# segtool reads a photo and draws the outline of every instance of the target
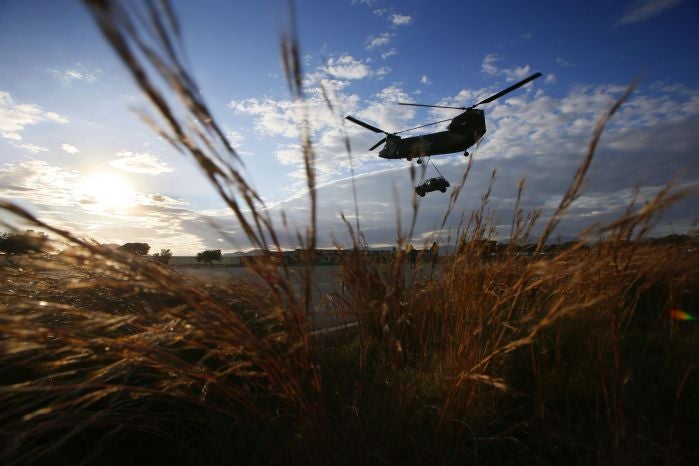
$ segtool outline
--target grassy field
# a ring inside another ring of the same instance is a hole
[[[115,464],[134,463],[147,464],[459,464],[467,462],[502,464],[690,464],[697,459],[696,435],[699,416],[699,379],[694,369],[699,357],[699,332],[695,322],[670,319],[672,309],[696,309],[699,299],[699,256],[683,247],[604,243],[590,249],[573,250],[541,259],[487,258],[468,246],[430,276],[427,270],[413,286],[402,286],[411,270],[401,265],[373,265],[362,260],[361,251],[342,268],[348,291],[336,310],[360,322],[353,331],[312,338],[303,318],[258,285],[235,282],[207,286],[184,281],[167,268],[132,257],[105,259],[94,253],[68,259],[37,255],[2,269],[2,411],[3,463],[8,464]]]
[[[581,166],[557,209],[547,218],[515,209],[509,249],[492,256],[486,247],[495,230],[485,192],[481,209],[468,215],[449,240],[455,254],[415,271],[406,266],[409,231],[396,230],[396,260],[381,265],[368,260],[361,231],[348,221],[347,228],[355,248],[338,270],[344,292],[333,304],[333,311],[359,324],[350,331],[313,336],[308,319],[317,303],[312,266],[292,271],[261,260],[250,266],[257,280],[203,283],[185,279],[167,266],[85,240],[38,219],[13,203],[0,201],[4,226],[29,225],[73,246],[63,255],[39,253],[11,259],[0,270],[0,461],[5,465],[240,464],[697,464],[699,424],[699,332],[697,322],[672,318],[699,310],[699,257],[693,244],[656,245],[643,241],[664,210],[683,194],[667,189],[608,225],[598,225],[580,235],[583,239],[553,255],[540,255],[566,210],[578,197],[604,126],[627,96],[601,117]],[[275,252],[282,248],[262,201],[241,174],[240,160],[209,113],[171,42],[176,40],[168,10],[133,29],[119,2],[88,2],[95,20],[152,105],[157,117],[146,117],[162,137],[193,159],[232,211],[255,249]],[[303,138],[311,212],[308,229],[298,235],[306,263],[311,265],[316,244],[313,148],[306,132]],[[291,93],[302,99],[298,46],[291,36],[281,43]],[[468,169],[453,191],[444,220],[455,210]],[[534,241],[532,257],[516,255],[518,245]],[[41,237],[33,248],[48,251],[50,240]]]

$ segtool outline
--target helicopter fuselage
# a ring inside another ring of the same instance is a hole
[[[387,135],[385,147],[379,153],[380,157],[388,159],[409,159],[442,154],[447,154],[464,151],[478,142],[486,132],[484,112],[478,109],[470,109],[451,120],[447,131],[439,132],[404,138],[394,135]]]

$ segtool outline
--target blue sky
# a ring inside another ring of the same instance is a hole
[[[593,223],[609,221],[622,211],[638,186],[643,196],[651,196],[670,180],[687,189],[698,187],[699,66],[696,59],[698,3],[687,0],[647,0],[580,2],[516,2],[308,0],[296,2],[296,16],[304,68],[305,96],[317,155],[321,244],[347,240],[338,213],[354,213],[348,158],[342,144],[342,115],[351,114],[391,132],[452,116],[457,112],[398,107],[396,101],[467,106],[538,70],[543,78],[485,107],[488,131],[475,153],[472,172],[456,208],[467,213],[477,206],[493,169],[498,171],[492,206],[499,225],[507,233],[518,180],[526,176],[525,207],[551,209],[562,196],[584,152],[596,120],[633,79],[641,80],[637,89],[605,134],[584,193],[557,234],[568,238]],[[25,205],[42,218],[103,242],[145,241],[182,255],[213,247],[229,250],[246,246],[234,221],[195,167],[142,124],[133,111],[148,106],[80,2],[63,0],[50,2],[0,0],[0,196]],[[297,228],[305,224],[306,202],[297,128],[297,105],[289,95],[279,56],[279,36],[288,24],[288,5],[281,1],[175,1],[189,64],[207,104],[243,158],[255,186],[275,214],[283,209]],[[349,124],[362,227],[372,245],[389,245],[395,240],[398,210],[405,225],[413,195],[407,161],[384,161],[366,150],[378,139],[375,134]],[[436,193],[421,200],[415,242],[449,232],[437,231],[449,197]],[[672,207],[657,230],[658,234],[696,229],[696,196]],[[456,154],[434,157],[441,172],[453,182],[461,178],[467,160]],[[328,88],[340,113],[332,115],[325,106],[319,88]],[[210,225],[213,220],[237,241],[231,246]]]

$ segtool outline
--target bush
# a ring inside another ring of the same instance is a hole
[[[147,243],[139,243],[135,242],[133,243],[126,243],[119,248],[120,249],[131,253],[136,255],[143,256],[147,255],[150,247]]]
[[[25,254],[31,252],[41,252],[45,250],[45,247],[49,237],[44,233],[38,233],[28,229],[25,233],[4,233],[0,234],[0,251],[9,254]]]
[[[172,253],[170,249],[161,249],[160,253],[155,253],[154,252],[153,257],[156,261],[167,265],[172,257]]]
[[[201,252],[197,253],[196,258],[197,262],[203,262],[210,265],[214,261],[222,261],[222,254],[220,249],[217,250],[205,250]]]

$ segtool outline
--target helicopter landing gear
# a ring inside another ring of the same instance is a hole
[[[470,155],[468,151],[465,151],[464,153],[464,157],[468,157]]]

